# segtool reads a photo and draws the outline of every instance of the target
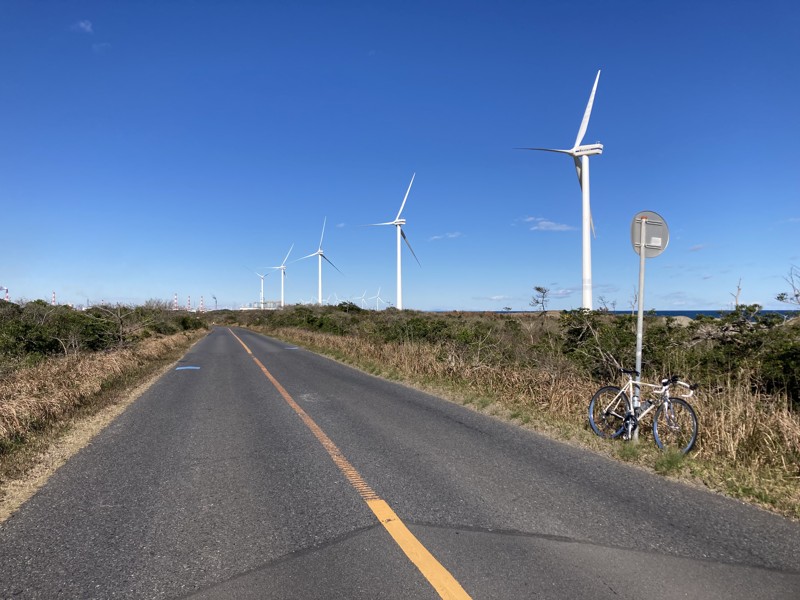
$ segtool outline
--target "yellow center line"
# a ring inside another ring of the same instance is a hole
[[[411,532],[388,504],[375,493],[327,435],[299,405],[238,336],[232,330],[228,330],[247,352],[284,399],[319,441],[348,481],[353,486],[382,525],[409,559],[429,582],[441,598],[457,600],[471,598],[460,584],[422,544]]]

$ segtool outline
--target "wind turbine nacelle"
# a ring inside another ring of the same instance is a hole
[[[599,143],[596,144],[584,145],[574,148],[573,152],[573,156],[596,155],[602,154],[603,149],[603,145]]]

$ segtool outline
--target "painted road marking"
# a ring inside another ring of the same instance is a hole
[[[385,529],[441,597],[450,600],[471,598],[459,583],[418,540],[386,502],[377,495],[313,419],[302,409],[285,389],[253,354],[249,348],[232,330],[227,329],[242,346],[284,399],[293,409],[326,450],[336,465],[359,494]]]
[[[181,367],[176,367],[175,371],[186,370],[198,370],[201,368],[198,366],[179,366]]]

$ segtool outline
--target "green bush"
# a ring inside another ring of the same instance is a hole
[[[75,310],[68,306],[61,305],[53,306],[41,300],[19,304],[0,301],[0,370],[5,371],[17,364],[34,362],[52,355],[102,351],[114,347],[134,342],[138,339],[158,334],[171,334],[179,331],[206,327],[206,322],[196,316],[165,309],[166,303],[147,304],[139,307],[118,306],[96,306],[84,311]]]
[[[336,306],[294,306],[278,311],[246,311],[229,315],[241,324],[260,327],[267,331],[281,327],[295,327],[339,335],[353,335],[384,344],[425,343],[441,345],[443,359],[456,353],[467,363],[499,366],[521,364],[548,369],[574,369],[602,383],[617,379],[620,367],[635,368],[636,316],[617,315],[604,311],[573,310],[561,312],[557,319],[538,313],[519,314],[473,313],[429,313],[405,310],[368,311],[346,302]],[[643,378],[651,380],[675,374],[705,387],[718,386],[722,376],[734,383],[766,393],[787,392],[796,406],[800,407],[800,320],[785,322],[781,316],[762,313],[758,305],[749,305],[715,318],[701,317],[688,323],[673,318],[656,316],[653,312],[645,313],[642,358]]]

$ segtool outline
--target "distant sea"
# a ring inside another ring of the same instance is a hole
[[[700,316],[707,316],[717,318],[728,313],[733,312],[729,309],[722,309],[718,310],[654,310],[655,316],[674,317],[682,316],[694,319]],[[772,309],[763,309],[758,315],[777,314],[785,318],[796,317],[800,317],[800,310]],[[632,314],[637,315],[636,311],[626,310],[628,311],[611,311],[612,314],[619,315],[628,315]],[[538,312],[534,310],[529,310],[525,311],[493,311],[499,313],[509,312],[514,313],[523,313]],[[650,310],[644,314],[651,314]],[[549,310],[547,312],[559,312]]]
[[[733,312],[729,309],[723,309],[719,310],[655,310],[655,316],[674,317],[682,316],[694,319],[700,316],[718,317]],[[786,318],[789,317],[800,316],[800,311],[796,310],[779,310],[763,309],[757,314],[761,315],[770,314],[778,314]],[[612,311],[616,314],[631,314],[631,311]],[[633,314],[637,314],[634,310]]]

